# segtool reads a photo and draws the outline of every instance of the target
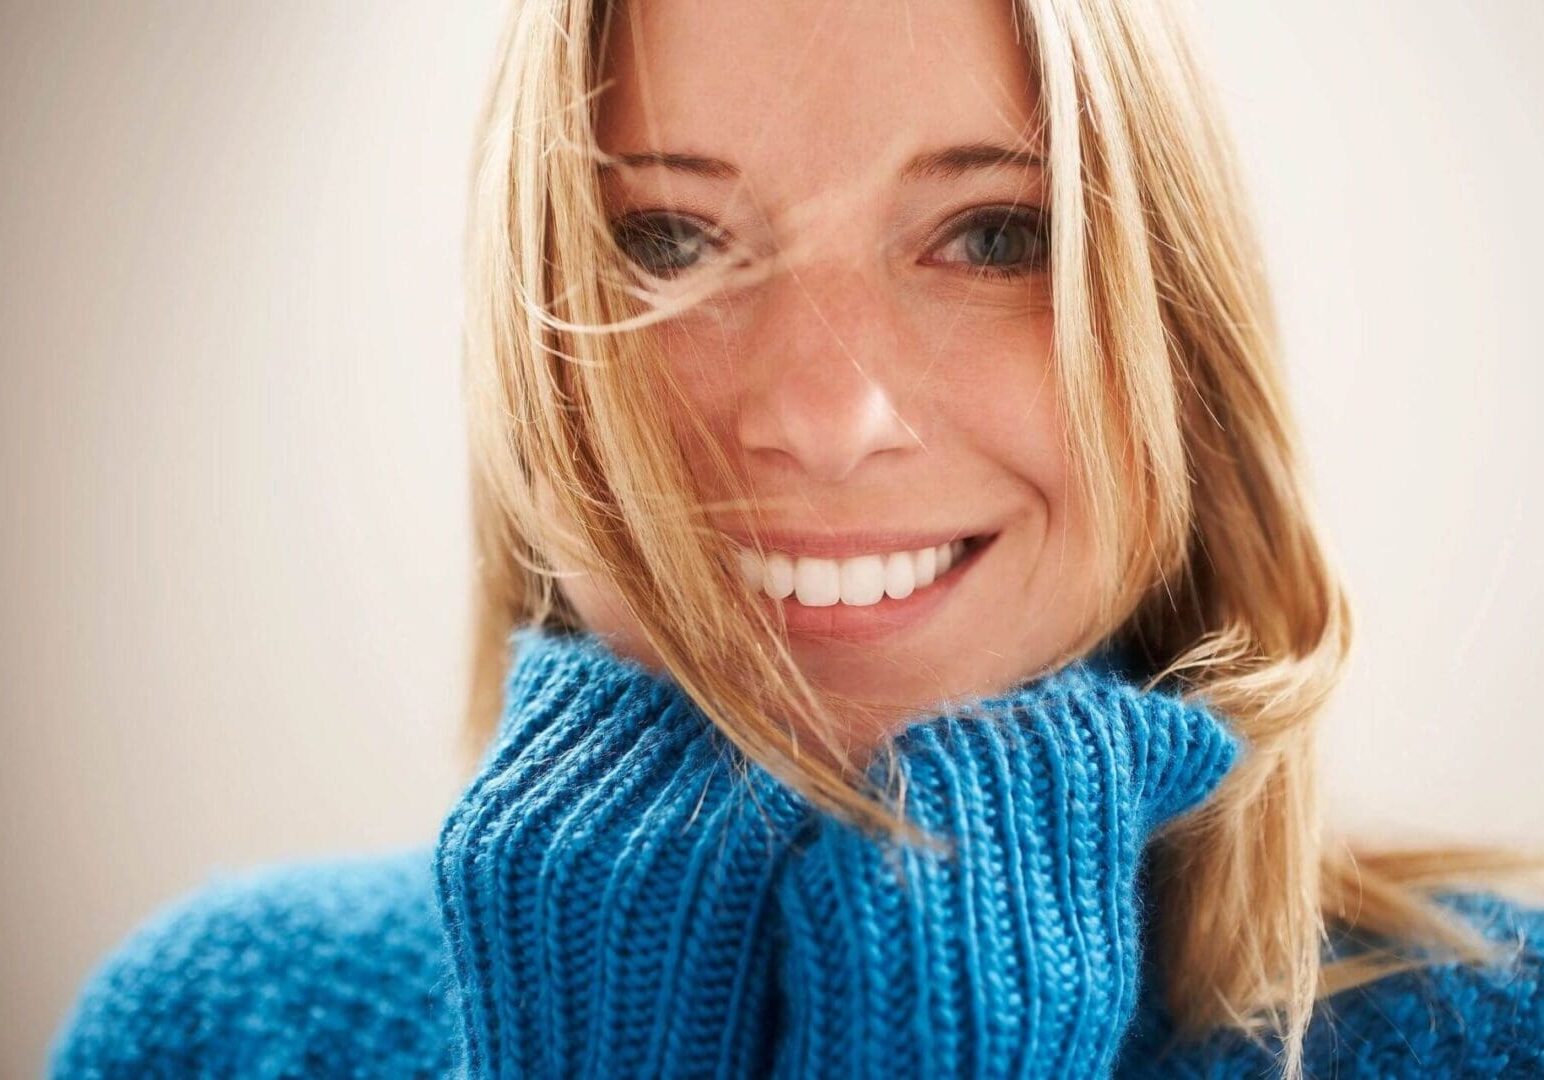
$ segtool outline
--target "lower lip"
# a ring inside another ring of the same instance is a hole
[[[839,603],[822,607],[804,606],[793,595],[778,601],[761,593],[761,599],[768,604],[780,607],[789,633],[804,638],[821,638],[848,641],[869,641],[899,633],[915,626],[936,612],[977,564],[1000,534],[993,534],[973,546],[942,576],[926,587],[914,591],[902,600],[886,596],[872,605],[856,606]]]

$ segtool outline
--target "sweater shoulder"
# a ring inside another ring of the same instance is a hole
[[[1501,963],[1487,966],[1448,961],[1399,972],[1321,999],[1304,1040],[1305,1077],[1374,1076],[1394,1078],[1436,1076],[1544,1076],[1544,909],[1487,892],[1444,894],[1441,903],[1505,950]],[[1230,1077],[1243,1074],[1275,1075],[1276,1043],[1259,1046],[1236,1032],[1220,1032],[1197,1044],[1175,1040],[1163,1010],[1150,994],[1123,1048],[1120,1076]],[[1333,949],[1334,957],[1356,955],[1359,946]]]
[[[1483,892],[1443,896],[1443,904],[1505,950],[1502,962],[1488,966],[1451,962],[1428,965],[1333,995],[1321,1031],[1311,1032],[1313,1060],[1332,1062],[1348,1061],[1384,1076],[1462,1075],[1544,1075],[1544,909]]]
[[[443,996],[448,973],[433,886],[431,848],[420,846],[386,853],[300,861],[212,873],[201,885],[150,913],[93,968],[49,1045],[50,1077],[138,1077],[201,1075],[322,1075],[437,1076],[447,1067],[453,1016]]]

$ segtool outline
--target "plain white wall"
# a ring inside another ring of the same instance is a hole
[[[156,906],[197,885],[211,869],[431,841],[457,787],[453,740],[463,688],[468,550],[457,344],[462,184],[476,106],[498,19],[497,3],[63,4],[34,0],[0,7],[0,252],[0,490],[7,508],[0,573],[0,821],[0,1075],[36,1074],[45,1042],[90,967]],[[1326,727],[1327,786],[1339,820],[1373,833],[1538,841],[1544,836],[1543,741],[1534,695],[1544,571],[1537,408],[1544,399],[1535,321],[1544,180],[1544,7],[1531,0],[1390,5],[1370,0],[1209,0],[1197,19],[1253,182],[1291,352],[1291,376],[1326,525],[1360,604],[1358,660]]]
[[[1544,446],[1537,413],[1544,399],[1538,298],[1544,187],[1544,5],[1531,0],[1483,0],[1470,4],[1304,0],[1288,4],[1210,0],[1196,19],[1243,153],[1265,237],[1288,345],[1289,367],[1325,522],[1359,608],[1358,655],[1325,729],[1323,752],[1334,819],[1375,837],[1397,828],[1408,837],[1544,841],[1544,792],[1536,781],[1544,747],[1536,680],[1544,653],[1544,512],[1539,505]]]

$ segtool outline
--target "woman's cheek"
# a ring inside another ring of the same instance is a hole
[[[1031,315],[1020,309],[998,319],[978,320],[973,335],[956,330],[955,340],[935,346],[943,371],[930,376],[934,391],[930,396],[931,406],[948,410],[948,424],[977,450],[1013,473],[1038,479],[1037,486],[1049,486],[1048,496],[1058,495],[1063,487],[1065,468],[1060,412],[1060,384],[1054,367],[1052,330],[1049,316]]]

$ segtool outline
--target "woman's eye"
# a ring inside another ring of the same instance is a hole
[[[669,278],[693,267],[702,256],[718,245],[718,241],[701,226],[678,214],[662,212],[647,212],[624,216],[613,224],[613,234],[620,249],[647,273],[656,277]]]
[[[1048,214],[1037,208],[1015,208],[1003,207],[975,211],[956,229],[941,250],[941,261],[964,263],[978,273],[999,277],[1023,276],[1043,270],[1049,263],[1050,245]]]

